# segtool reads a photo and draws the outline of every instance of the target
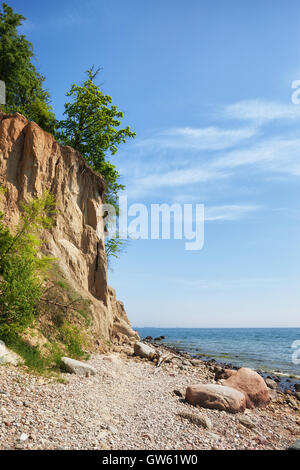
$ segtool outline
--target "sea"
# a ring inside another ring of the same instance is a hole
[[[272,375],[280,375],[300,380],[300,328],[152,328],[148,327],[140,328],[136,327],[141,339],[151,335],[155,339],[163,335],[164,339],[160,343],[175,348],[179,351],[188,353],[193,357],[205,360],[213,359],[220,363],[228,364],[239,367],[248,367]]]

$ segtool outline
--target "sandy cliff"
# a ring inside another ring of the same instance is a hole
[[[47,189],[54,194],[58,211],[53,228],[44,234],[45,244],[42,251],[57,258],[62,273],[79,293],[90,300],[93,318],[93,327],[100,340],[107,341],[117,337],[122,341],[135,338],[135,334],[131,327],[122,303],[116,300],[115,291],[107,285],[107,270],[101,220],[96,211],[103,199],[104,185],[103,179],[89,168],[80,154],[70,147],[62,146],[50,135],[33,122],[29,122],[20,114],[9,115],[0,113],[0,184],[7,188],[3,210],[8,225],[15,224],[19,218],[21,202],[40,195]]]

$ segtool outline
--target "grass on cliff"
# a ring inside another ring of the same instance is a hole
[[[91,322],[91,313],[89,301],[78,295],[61,273],[56,264],[50,272],[50,277],[48,281],[47,302],[42,302],[39,306],[39,313],[35,321],[20,335],[15,336],[7,345],[24,359],[26,365],[30,370],[39,374],[48,375],[59,375],[60,369],[61,357],[65,356],[77,359],[88,359],[90,350],[92,349],[92,335],[90,330]]]

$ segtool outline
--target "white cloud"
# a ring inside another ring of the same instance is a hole
[[[222,172],[218,170],[210,170],[209,167],[206,168],[195,167],[179,170],[175,170],[168,172],[148,175],[143,178],[139,181],[139,185],[144,188],[152,188],[154,189],[160,187],[172,187],[181,186],[223,178],[224,176]]]
[[[124,173],[130,196],[136,198],[155,193],[165,196],[168,191],[168,199],[172,198],[179,188],[185,194],[194,192],[194,185],[201,189],[201,195],[208,184],[233,177],[238,169],[248,168],[264,174],[264,178],[283,178],[300,176],[300,138],[286,137],[282,136],[270,137],[263,136],[261,126],[265,122],[275,119],[285,119],[290,120],[300,118],[300,105],[278,103],[260,100],[248,100],[229,105],[223,109],[222,117],[244,120],[256,120],[250,126],[227,129],[213,126],[207,127],[183,127],[171,128],[154,133],[152,138],[141,140],[131,147],[131,155],[125,157]],[[219,216],[211,213],[210,217],[216,220]],[[235,216],[230,211],[229,219]]]
[[[247,127],[235,129],[223,129],[215,127],[198,128],[184,127],[180,127],[176,128],[171,128],[156,134],[151,138],[138,141],[136,145],[140,147],[147,147],[175,149],[198,150],[220,150],[233,147],[239,143],[256,135],[257,131],[257,127]]]
[[[205,207],[205,221],[215,221],[219,220],[230,221],[237,220],[241,218],[245,215],[251,212],[257,211],[261,209],[261,206],[255,205],[248,205],[239,204],[235,205],[229,205],[217,206]]]
[[[241,167],[251,166],[258,171],[263,172],[268,175],[275,174],[287,175],[300,177],[300,139],[287,139],[275,138],[260,142],[248,148],[233,150],[215,158],[199,164],[199,160],[194,163],[187,162],[182,169],[176,169],[169,171],[160,170],[154,173],[149,167],[144,169],[139,178],[134,178],[130,184],[131,188],[135,197],[155,191],[158,189],[164,189],[182,187],[199,183],[206,183],[228,178],[234,174],[234,169]]]
[[[288,104],[283,104],[278,102],[258,100],[245,100],[226,106],[221,113],[221,117],[232,119],[247,120],[253,120],[260,124],[268,121],[282,119],[300,119],[300,105],[298,106],[292,103]]]
[[[204,221],[235,221],[240,219],[251,212],[259,211],[263,207],[258,205],[242,204],[233,204],[231,205],[209,206],[204,205]],[[192,213],[190,217],[185,216],[188,221],[192,220],[194,221],[198,219],[193,216],[196,214]],[[201,201],[197,201],[197,203],[201,204]],[[186,203],[183,200],[182,203]]]
[[[270,172],[270,171],[293,175],[294,176],[300,176],[300,139],[284,139],[276,138],[261,142],[256,145],[246,149],[237,150],[229,152],[222,157],[217,159],[211,163],[212,167],[217,168],[223,171],[227,168],[233,168],[246,165],[255,165],[261,169]]]

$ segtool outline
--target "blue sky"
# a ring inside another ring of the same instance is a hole
[[[184,240],[147,240],[131,241],[119,261],[115,262],[109,277],[135,326],[198,327],[244,327],[299,326],[300,207],[299,200],[300,176],[300,106],[292,103],[292,82],[300,78],[300,2],[290,0],[236,1],[120,0],[15,1],[7,2],[28,19],[21,29],[33,43],[40,70],[47,78],[46,84],[51,94],[56,115],[61,118],[66,92],[72,83],[83,81],[85,70],[92,64],[103,67],[99,80],[105,91],[125,114],[124,124],[130,124],[138,137],[121,148],[114,161],[119,166],[130,202],[151,203],[204,203],[206,216],[204,248],[197,252],[184,250]]]

